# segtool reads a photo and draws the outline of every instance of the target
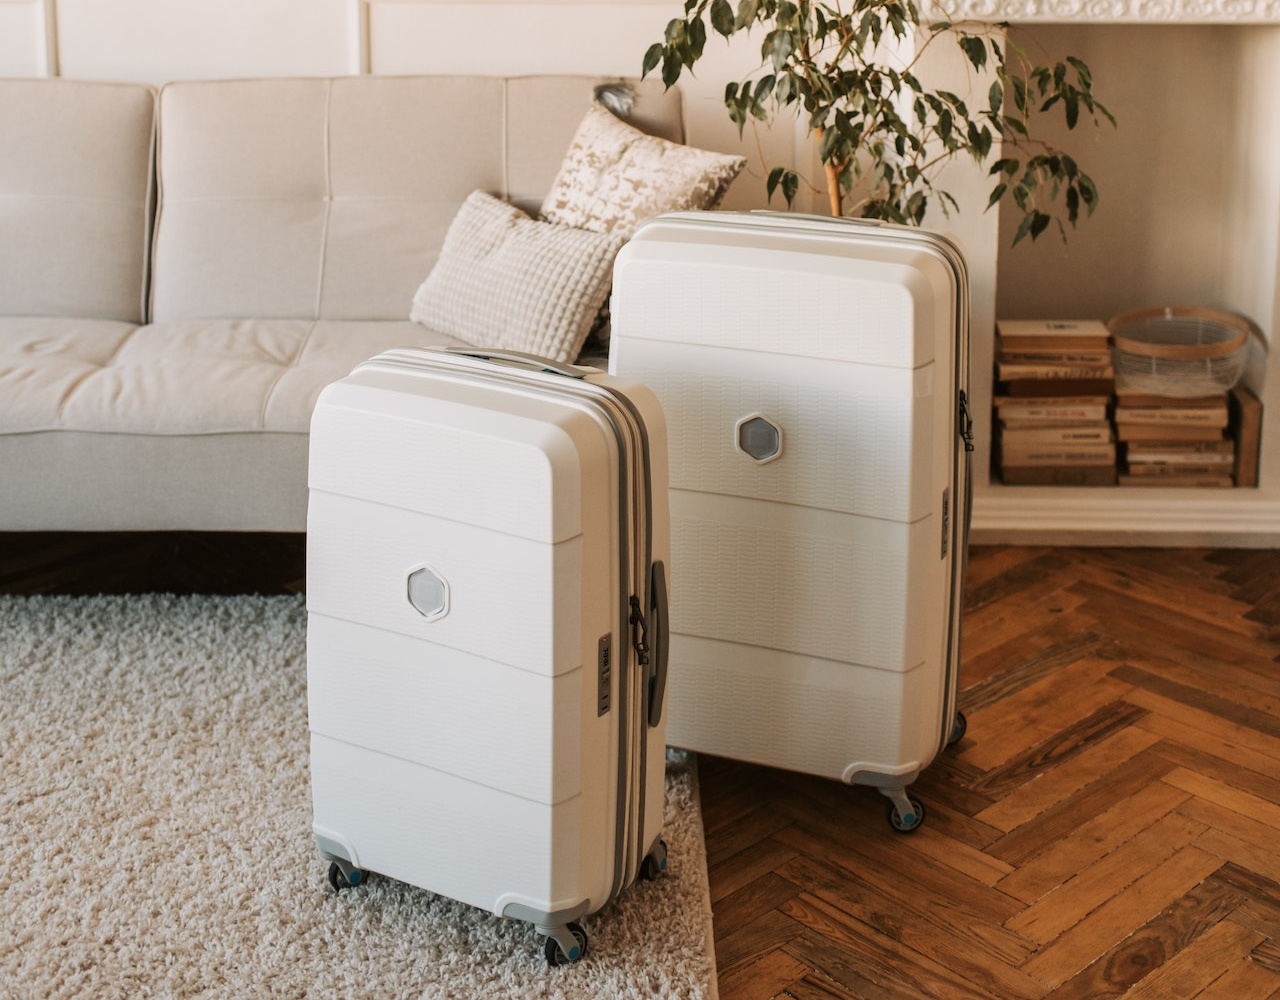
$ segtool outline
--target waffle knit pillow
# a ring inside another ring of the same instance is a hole
[[[643,222],[664,212],[711,209],[717,205],[746,162],[745,158],[685,146],[646,134],[616,117],[600,104],[593,104],[580,124],[551,189],[543,203],[541,219],[598,232],[616,233],[629,238]]]
[[[528,352],[566,363],[575,360],[610,290],[613,260],[625,241],[621,235],[597,233],[530,219],[524,212],[478,190],[467,198],[449,227],[437,262],[414,296],[410,319],[476,346]]]

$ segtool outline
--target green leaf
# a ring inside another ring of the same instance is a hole
[[[927,206],[927,199],[924,193],[917,191],[910,196],[905,207],[905,213],[911,220],[914,224],[918,225],[923,221],[923,217]]]
[[[1085,173],[1080,173],[1077,180],[1077,187],[1080,193],[1080,197],[1087,207],[1087,212],[1090,216],[1098,205],[1098,192],[1092,180]]]
[[[1086,91],[1091,90],[1092,84],[1092,78],[1091,71],[1087,64],[1078,58],[1073,56],[1068,56],[1067,61],[1076,71],[1078,81],[1081,88]]]
[[[1012,242],[1015,246],[1024,238],[1028,235],[1035,220],[1035,213],[1029,211],[1023,218],[1016,232]]]
[[[993,189],[989,198],[986,208],[988,210],[999,202],[1008,189],[1008,185],[1002,182]]]
[[[944,109],[938,116],[937,130],[940,137],[945,143],[949,143],[952,137],[954,126],[954,118],[952,114],[949,110]]]
[[[762,58],[771,60],[776,73],[784,70],[793,52],[794,38],[790,31],[778,29],[769,34],[766,38],[762,50]]]
[[[710,9],[710,20],[713,29],[721,35],[727,38],[731,36],[737,28],[735,14],[728,0],[713,0]]]
[[[788,206],[792,205],[799,189],[799,176],[793,172],[789,171],[783,175],[781,184],[784,196],[787,202]]]
[[[704,51],[706,40],[706,27],[701,19],[695,19],[689,23],[687,36],[688,40],[688,53],[685,59],[686,65],[692,67],[693,63],[700,59]]]
[[[980,160],[984,159],[989,155],[993,141],[993,135],[986,127],[980,128],[970,121],[967,131],[968,142],[975,159]]]
[[[799,95],[795,85],[796,77],[789,72],[778,76],[774,93],[774,99],[781,104],[787,104],[793,102]]]
[[[663,55],[663,43],[655,43],[646,50],[642,64],[642,79],[661,62]]]
[[[674,51],[669,50],[664,54],[662,70],[662,78],[665,86],[669,88],[675,84],[679,78],[683,67],[681,59]]]
[[[1025,80],[1019,76],[1013,76],[1008,78],[1013,89],[1015,106],[1021,113],[1025,114],[1028,109],[1027,94],[1027,86]]]
[[[999,80],[995,80],[991,85],[988,96],[989,106],[991,113],[998,115],[1003,104],[1003,89]]]
[[[971,35],[964,35],[959,39],[958,43],[975,69],[981,70],[985,66],[987,59],[987,47],[982,39]]]
[[[784,167],[779,166],[772,169],[766,181],[767,200],[771,201],[774,193],[787,171]]]
[[[840,137],[839,129],[834,128],[829,128],[824,131],[819,144],[819,157],[822,163],[826,163],[832,159],[832,154]]]
[[[739,30],[751,24],[756,21],[758,13],[758,0],[741,0],[735,22],[735,30]]]

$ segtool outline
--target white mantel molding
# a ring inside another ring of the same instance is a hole
[[[1280,0],[961,0],[939,4],[956,20],[1006,21],[1016,23],[1053,22],[1059,23],[1166,24],[1280,24]]]
[[[1202,490],[1191,496],[1184,492],[1100,488],[1086,503],[1064,497],[1062,493],[1094,493],[1086,487],[1068,491],[1021,488],[989,492],[975,497],[969,536],[972,544],[1047,544],[1151,546],[1190,546],[1269,548],[1280,547],[1280,505],[1273,496],[1257,490]]]

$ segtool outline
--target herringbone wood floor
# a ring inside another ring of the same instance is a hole
[[[961,701],[970,729],[913,787],[929,811],[924,827],[909,835],[890,833],[877,792],[706,756],[699,762],[722,1000],[916,1000],[1084,1000],[1088,998],[1280,999],[1280,551],[993,548],[973,549],[967,583]],[[158,534],[123,536],[0,535],[0,592],[114,592],[155,589],[204,592],[301,592],[304,550],[299,536]]]
[[[704,756],[700,765],[722,1000],[968,998],[983,1000],[1280,997],[1280,552],[981,548],[972,551],[967,583],[961,697],[969,732],[913,786],[928,810],[925,825],[908,836],[889,831],[878,792]]]

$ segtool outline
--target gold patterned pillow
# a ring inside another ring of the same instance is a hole
[[[527,352],[571,363],[577,356],[610,289],[613,261],[625,238],[530,219],[525,213],[484,192],[476,191],[467,198],[448,229],[438,260],[414,296],[410,319],[476,346]]]
[[[643,222],[664,212],[711,209],[717,205],[746,162],[745,158],[685,146],[647,134],[622,121],[600,104],[593,104],[580,124],[551,189],[543,203],[541,218],[546,221],[630,237]]]

